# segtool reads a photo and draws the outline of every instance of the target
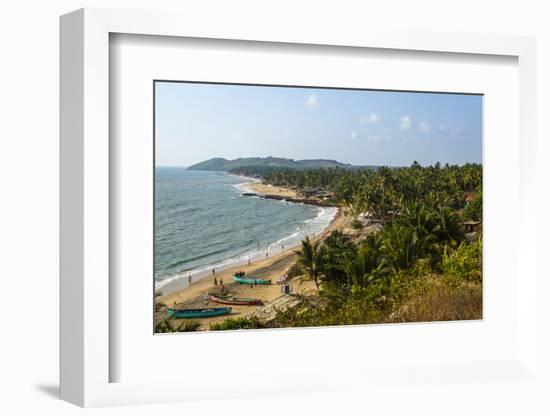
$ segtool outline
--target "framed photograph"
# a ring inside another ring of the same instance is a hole
[[[349,390],[399,388],[415,383],[429,386],[459,382],[478,389],[496,382],[536,386],[536,270],[533,262],[536,218],[532,216],[535,126],[534,39],[501,35],[364,31],[360,36],[314,29],[308,35],[256,22],[235,31],[230,21],[204,28],[189,16],[87,9],[61,17],[61,397],[82,407]],[[212,389],[212,377],[232,380],[223,389]]]
[[[191,332],[212,330],[265,329],[412,322],[482,320],[482,261],[482,94],[403,92],[354,89],[154,81],[155,176],[155,333]]]

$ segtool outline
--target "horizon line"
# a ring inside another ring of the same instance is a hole
[[[461,163],[455,163],[436,161],[435,163],[427,164],[423,164],[417,161],[414,161],[409,164],[405,165],[381,164],[356,164],[350,163],[340,162],[334,159],[329,159],[340,163],[354,167],[388,167],[397,168],[410,167],[416,162],[422,167],[433,167],[438,163],[442,166],[448,165],[451,166],[463,166],[467,164],[472,164],[483,165],[483,163],[481,162],[470,161]],[[159,165],[155,164],[154,168],[186,168],[213,159],[209,158],[189,165],[176,165],[172,164],[166,165]],[[296,160],[316,160],[314,159],[293,159]],[[225,159],[231,161],[236,159]],[[280,168],[284,168],[282,165]],[[323,166],[318,168],[324,168]]]

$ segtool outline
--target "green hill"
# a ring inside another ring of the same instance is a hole
[[[251,158],[240,158],[232,160],[228,160],[224,158],[213,158],[190,166],[186,169],[193,170],[224,171],[228,171],[246,167],[288,168],[299,169],[308,169],[336,167],[347,168],[352,168],[353,165],[341,163],[335,160],[319,159],[293,160],[295,159],[271,157],[261,158],[257,157]]]

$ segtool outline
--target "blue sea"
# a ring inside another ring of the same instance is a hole
[[[299,245],[306,235],[313,236],[323,231],[335,216],[336,209],[251,197],[242,196],[252,179],[221,172],[187,170],[183,168],[157,167],[156,172],[155,205],[155,286],[164,293],[186,287],[189,274],[195,281],[210,274],[213,267],[217,270],[265,258],[266,251],[272,255]]]

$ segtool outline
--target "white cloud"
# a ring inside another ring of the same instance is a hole
[[[353,130],[351,132],[351,139],[356,140],[358,137],[359,136],[357,131]]]
[[[319,104],[318,103],[317,95],[313,93],[314,94],[310,94],[307,99],[305,105],[309,108],[317,108]]]
[[[361,116],[359,119],[359,123],[364,124],[375,124],[379,123],[381,119],[379,115],[376,113],[372,113],[366,116]]]
[[[384,141],[388,142],[392,141],[392,137],[388,135],[374,135],[372,136],[368,136],[367,139],[368,141],[375,142],[379,142]]]
[[[412,124],[412,120],[411,117],[404,115],[406,116],[401,117],[399,121],[399,129],[404,130],[409,130]]]
[[[421,122],[420,122],[418,126],[418,130],[423,133],[427,134],[431,133],[432,129],[432,125],[430,123],[423,121]]]

